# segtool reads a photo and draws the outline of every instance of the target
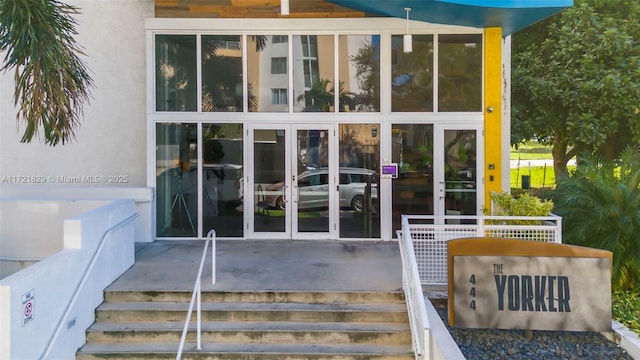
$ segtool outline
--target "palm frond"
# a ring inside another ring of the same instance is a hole
[[[564,242],[608,250],[614,252],[613,271],[614,282],[619,281],[630,282],[619,278],[633,270],[630,264],[640,258],[640,153],[638,149],[626,148],[615,161],[606,161],[602,156],[585,154],[580,156],[580,163],[575,173],[559,180],[558,185],[555,212],[563,218]]]
[[[18,122],[24,121],[26,126],[21,142],[31,142],[42,129],[45,143],[53,146],[75,139],[75,134],[83,114],[83,105],[90,100],[90,90],[93,86],[93,81],[85,64],[79,57],[84,54],[74,38],[77,34],[75,27],[77,23],[73,16],[79,13],[79,9],[56,0],[1,0],[0,5],[0,51],[6,52],[1,71],[14,70],[15,89],[13,99],[18,109],[17,118]]]

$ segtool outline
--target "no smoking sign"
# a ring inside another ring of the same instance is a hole
[[[34,319],[34,291],[33,289],[28,292],[22,295],[22,326],[24,326]]]

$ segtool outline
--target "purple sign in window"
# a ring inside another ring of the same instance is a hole
[[[398,168],[397,164],[389,164],[385,165],[382,165],[382,174],[385,175],[391,175],[392,178],[397,178],[398,174]]]

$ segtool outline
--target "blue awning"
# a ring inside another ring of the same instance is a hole
[[[477,28],[494,27],[502,27],[503,36],[506,36],[553,15],[573,5],[573,0],[327,0],[339,5],[353,9],[384,16],[406,18],[405,8],[411,8],[410,19],[440,24],[468,26]]]

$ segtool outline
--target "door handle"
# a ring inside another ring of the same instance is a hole
[[[445,198],[445,194],[446,182],[444,181],[439,181],[439,188],[438,190],[440,200]]]
[[[283,186],[282,191],[282,197],[284,202],[286,203],[288,201],[286,195],[287,193],[286,189],[287,191],[288,186],[284,185],[286,186]]]

